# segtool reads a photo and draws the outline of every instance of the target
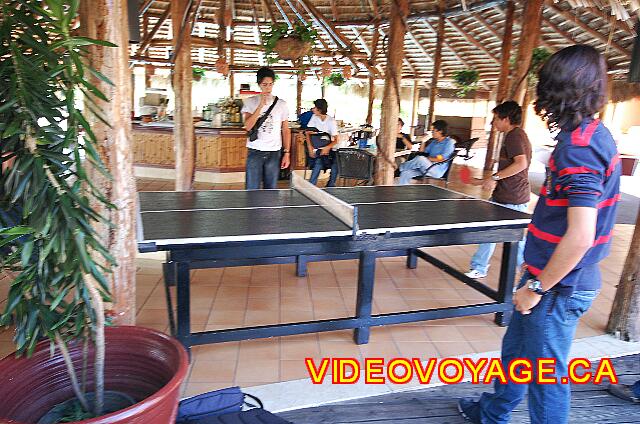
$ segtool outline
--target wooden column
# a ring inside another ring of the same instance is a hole
[[[635,342],[640,341],[640,211],[635,224],[635,228],[628,254],[626,260],[618,286],[607,325],[607,332],[612,334],[622,340]]]
[[[513,34],[513,25],[515,10],[515,5],[513,0],[509,0],[506,5],[505,22],[501,51],[501,65],[496,97],[496,104],[500,104],[506,99],[509,83],[509,74],[510,68],[509,64],[511,53]],[[484,167],[485,170],[492,170],[495,162],[496,152],[496,147],[497,131],[492,123],[487,149]]]
[[[410,135],[413,136],[414,134],[414,129],[416,121],[419,96],[419,87],[418,80],[414,78],[412,109],[410,123]]]
[[[99,213],[113,223],[112,227],[97,225],[96,230],[109,253],[118,261],[109,278],[111,288],[114,322],[119,325],[135,325],[136,301],[136,272],[135,259],[137,250],[135,221],[136,199],[136,188],[133,170],[133,153],[130,116],[131,112],[132,82],[129,58],[127,2],[123,0],[89,0],[81,2],[80,10],[81,30],[88,37],[111,42],[119,47],[91,46],[89,61],[92,66],[112,81],[113,85],[107,84],[93,76],[88,77],[91,83],[100,89],[110,101],[106,102],[94,98],[98,107],[91,105],[93,109],[100,109],[109,126],[89,112],[85,114],[99,143],[97,151],[113,179],[108,179],[86,162],[93,184],[103,192],[109,202],[115,205],[116,209],[106,209],[103,204],[98,209]]]
[[[369,58],[369,69],[368,84],[369,82],[368,90],[368,105],[366,121],[367,126],[372,124],[373,105],[375,98],[375,74],[371,69],[375,69],[375,65],[378,45],[380,33],[378,29],[379,29],[379,19],[376,19],[374,26],[372,35],[371,54]],[[375,9],[377,15],[377,5]]]
[[[186,12],[187,0],[171,0],[173,40],[175,56],[174,60],[173,87],[175,97],[174,120],[174,147],[176,158],[176,191],[192,191],[195,174],[195,160],[196,156],[194,128],[192,114],[192,104],[191,100],[192,92],[191,25],[191,21],[186,21],[182,27],[182,18]]]
[[[406,18],[408,14],[408,0],[394,0],[391,5],[389,37],[387,49],[387,61],[382,109],[381,125],[380,134],[377,140],[378,146],[377,172],[375,176],[375,183],[379,185],[389,185],[393,183],[395,163],[394,157],[400,97],[400,85],[402,77],[402,69],[404,53],[404,36],[406,32]]]
[[[445,17],[442,13],[445,8],[444,0],[440,0],[439,5],[439,9],[441,14],[439,19],[437,33],[437,40],[432,76],[430,91],[430,97],[428,113],[426,125],[430,125],[433,121],[436,97],[437,95],[437,87],[440,71],[442,60],[442,49],[445,33]]]
[[[369,72],[368,83],[368,104],[366,122],[367,126],[372,124],[372,119],[373,105],[375,98],[375,78],[373,74]]]
[[[515,62],[517,65],[510,93],[510,97],[521,105],[524,99],[527,83],[526,77],[529,71],[533,49],[535,48],[539,38],[540,32],[540,25],[542,17],[542,11],[544,0],[528,0],[525,4],[522,20],[522,28],[517,57]]]
[[[303,87],[303,82],[302,77],[300,73],[297,74],[296,91],[296,116],[299,116],[301,113],[301,103]]]

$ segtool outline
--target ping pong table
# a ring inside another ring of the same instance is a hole
[[[517,246],[530,219],[530,215],[432,185],[411,185],[407,186],[373,186],[319,190],[321,198],[312,200],[304,190],[288,189],[260,190],[219,190],[184,192],[139,192],[138,247],[141,252],[166,251],[167,257],[163,270],[171,332],[188,348],[195,345],[346,329],[354,329],[354,341],[358,344],[368,343],[370,327],[463,316],[494,313],[497,325],[506,325],[511,317]],[[297,275],[304,275],[308,261],[350,259],[359,259],[356,309],[352,317],[197,332],[190,332],[190,270],[196,269],[295,262]],[[492,302],[444,308],[407,311],[373,315],[372,306],[376,257],[407,256],[407,267],[415,268],[420,257],[490,298]],[[465,275],[446,263],[420,249],[424,247],[474,244],[487,242],[504,243],[498,289],[494,289]],[[352,211],[355,222],[346,221],[325,204],[327,195]],[[174,315],[169,285],[176,286],[177,307]]]

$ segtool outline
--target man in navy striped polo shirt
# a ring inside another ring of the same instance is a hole
[[[556,52],[540,70],[535,111],[547,121],[551,130],[558,130],[556,147],[547,168],[547,177],[530,224],[524,254],[526,270],[514,296],[515,311],[502,343],[501,358],[505,366],[515,358],[526,358],[534,363],[533,376],[537,375],[535,361],[539,358],[554,358],[556,384],[494,384],[495,393],[483,393],[478,403],[466,398],[459,401],[459,410],[469,420],[476,423],[509,423],[511,412],[522,400],[529,388],[529,414],[533,424],[562,424],[568,422],[570,403],[570,386],[562,381],[567,375],[568,357],[578,320],[589,308],[601,285],[598,262],[608,255],[618,199],[621,168],[616,146],[610,133],[594,115],[604,106],[607,80],[605,61],[594,48],[584,45],[575,45]]]

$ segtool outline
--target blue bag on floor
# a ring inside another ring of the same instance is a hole
[[[278,417],[263,409],[263,404],[257,397],[243,393],[240,388],[236,386],[197,395],[180,401],[177,414],[176,424],[291,424],[290,422]],[[243,407],[252,409],[243,410]]]

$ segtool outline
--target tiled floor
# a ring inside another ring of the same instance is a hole
[[[308,377],[303,360],[306,356],[318,359],[322,357],[440,357],[498,350],[505,330],[493,324],[493,314],[371,329],[371,343],[359,346],[352,343],[352,331],[340,331],[194,347],[190,374],[183,394],[189,395],[232,385],[247,387]],[[244,267],[192,271],[192,322],[194,331],[351,316],[354,312],[357,276],[357,262],[345,261],[310,263],[308,277],[296,278],[293,264]],[[406,269],[403,258],[384,258],[377,261],[374,301],[374,313],[378,313],[479,303],[489,299],[456,281],[443,272],[423,262],[414,270]],[[611,255],[602,264],[604,284],[601,294],[581,321],[576,338],[603,334],[618,280],[627,252],[634,226],[618,225]],[[138,313],[137,324],[166,331],[167,323],[160,260],[141,257],[138,261],[136,302]],[[429,252],[464,271],[467,267],[475,246],[454,246],[443,248],[430,248]],[[138,183],[138,190],[173,190],[173,181],[140,179]],[[11,352],[10,329],[0,332],[0,356]],[[500,253],[499,247],[487,280],[488,285],[496,287]],[[477,188],[451,184],[450,189],[488,197]],[[229,185],[197,184],[198,189],[225,188],[242,188],[242,184]],[[0,299],[5,299],[9,281],[0,279]],[[481,170],[473,169],[473,173],[480,177]]]

